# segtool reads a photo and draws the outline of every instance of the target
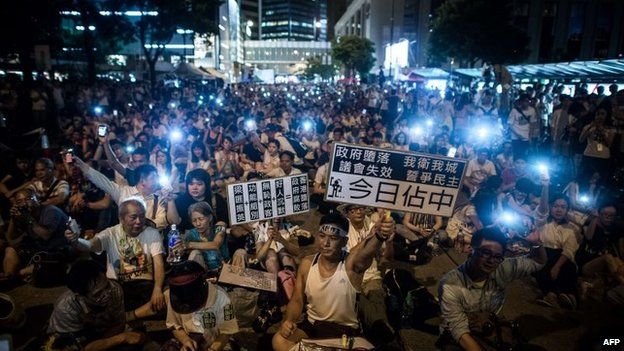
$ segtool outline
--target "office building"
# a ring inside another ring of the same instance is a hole
[[[259,36],[261,40],[319,41],[327,41],[327,0],[260,0],[260,21]]]

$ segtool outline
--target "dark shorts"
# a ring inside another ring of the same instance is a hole
[[[124,305],[125,311],[132,311],[142,306],[150,301],[153,291],[154,285],[154,281],[148,280],[134,280],[132,281],[122,282],[121,284],[124,296]]]
[[[313,324],[305,317],[304,320],[296,325],[297,327],[306,333],[309,338],[314,339],[341,338],[344,333],[348,336],[360,336],[362,332],[358,329],[355,329],[350,327],[331,322],[317,321]]]

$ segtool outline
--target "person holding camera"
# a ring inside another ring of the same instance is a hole
[[[30,264],[32,257],[43,252],[49,252],[59,251],[68,244],[63,234],[69,217],[58,207],[51,205],[43,205],[38,199],[33,190],[27,189],[19,190],[13,197],[13,205],[10,211],[10,219],[7,231],[8,246],[4,249],[3,265],[4,276],[8,278],[18,275],[25,276],[32,274],[35,266]]]
[[[442,321],[440,325],[441,336],[437,345],[443,350],[484,350],[479,334],[482,328],[476,322],[479,315],[488,314],[497,315],[502,309],[505,299],[505,287],[515,280],[527,276],[539,270],[545,264],[547,259],[546,252],[536,234],[526,238],[534,247],[532,257],[505,258],[507,240],[503,232],[496,227],[487,227],[476,232],[472,237],[471,244],[473,251],[466,262],[448,273],[439,281],[439,295]]]

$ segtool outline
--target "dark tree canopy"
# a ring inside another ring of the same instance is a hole
[[[337,61],[344,66],[347,76],[351,76],[354,71],[363,76],[367,74],[371,70],[374,65],[375,61],[373,54],[375,51],[373,44],[373,42],[366,38],[362,38],[355,36],[342,36],[335,39],[332,43],[332,57]]]
[[[480,60],[486,62],[506,64],[521,62],[528,54],[527,47],[529,40],[528,35],[511,24],[511,3],[507,0],[448,0],[439,7],[431,27],[432,31],[429,41],[429,56],[430,64],[438,66],[452,58],[459,63],[461,67],[473,66]]]

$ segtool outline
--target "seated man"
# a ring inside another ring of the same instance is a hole
[[[33,190],[42,205],[52,205],[61,207],[64,205],[70,194],[70,188],[67,181],[56,178],[54,174],[54,163],[49,158],[41,158],[36,160],[34,165],[35,177],[32,181],[24,183],[23,185],[5,194],[9,198],[20,190],[27,188]]]
[[[224,290],[205,279],[205,271],[196,261],[185,261],[173,267],[168,278],[170,289],[165,292],[165,297],[167,304],[167,311],[166,326],[172,330],[175,339],[169,341],[160,349],[164,351],[197,350],[222,351],[225,347],[231,336],[239,331],[233,307],[227,294]]]
[[[68,335],[78,341],[83,350],[101,350],[117,348],[123,345],[135,345],[142,344],[145,340],[145,335],[135,332],[125,332],[125,316],[123,310],[124,298],[122,288],[117,282],[107,279],[103,269],[94,261],[83,260],[75,263],[70,269],[68,273],[67,285],[69,290],[62,294],[56,302],[49,322],[47,331],[61,336]]]
[[[124,291],[126,311],[130,311],[126,314],[126,320],[130,321],[136,318],[141,318],[153,315],[165,307],[164,295],[162,291],[164,280],[164,250],[162,237],[156,229],[146,226],[145,205],[140,197],[130,197],[121,202],[119,208],[119,224],[102,231],[90,240],[81,239],[78,234],[66,230],[65,235],[74,247],[82,251],[100,253],[106,250],[107,260],[107,277],[120,282]]]
[[[471,330],[470,317],[484,313],[491,313],[498,314],[502,308],[505,300],[505,287],[514,280],[527,276],[539,270],[545,263],[547,258],[545,250],[539,241],[539,237],[535,234],[526,238],[540,247],[533,258],[523,257],[505,259],[506,239],[504,233],[495,227],[490,227],[477,231],[472,237],[471,244],[474,251],[467,261],[444,276],[439,283],[439,294],[442,322],[440,326],[441,336],[438,344],[442,350],[483,350],[476,335]]]
[[[273,348],[279,351],[288,350],[301,340],[307,338],[339,338],[344,334],[353,336],[358,334],[360,329],[356,309],[356,296],[361,288],[364,273],[370,266],[374,257],[380,249],[382,244],[394,234],[394,223],[391,218],[378,221],[368,237],[346,255],[344,251],[348,241],[349,221],[340,214],[333,213],[323,217],[320,222],[320,228],[318,236],[320,252],[315,255],[304,258],[298,270],[294,293],[287,307],[284,320],[279,331],[273,338]],[[298,324],[304,307],[304,301],[307,301],[306,310],[307,318]]]
[[[106,193],[111,195],[114,202],[119,205],[122,200],[132,196],[140,196],[146,205],[147,217],[157,229],[162,230],[167,226],[166,210],[167,206],[163,198],[165,196],[160,196],[156,193],[161,187],[159,183],[158,174],[156,168],[151,165],[142,165],[136,168],[134,172],[138,180],[136,186],[121,186],[113,182],[101,173],[92,168],[77,157],[73,157],[76,165],[91,182]]]
[[[16,192],[13,198],[14,204],[10,211],[11,216],[6,235],[9,246],[4,249],[3,266],[5,277],[15,277],[19,272],[22,276],[32,274],[35,265],[30,265],[20,271],[20,268],[29,263],[35,254],[42,251],[49,252],[63,252],[63,248],[69,246],[63,235],[68,219],[67,215],[57,207],[52,205],[42,205],[39,201],[33,190],[27,188]]]

